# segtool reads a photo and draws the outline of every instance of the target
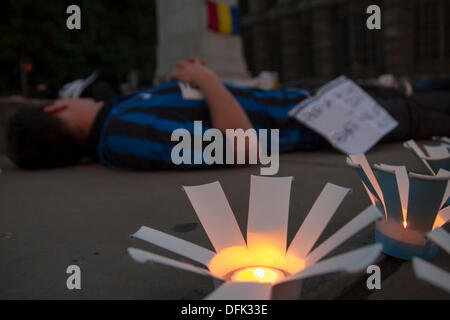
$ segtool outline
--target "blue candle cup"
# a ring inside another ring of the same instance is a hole
[[[385,218],[376,222],[375,242],[383,244],[383,253],[400,259],[410,260],[415,256],[428,260],[433,259],[438,251],[438,247],[424,236],[428,232],[443,225],[447,221],[438,214],[445,207],[448,196],[448,183],[450,179],[450,172],[443,170],[437,175],[423,175],[407,172],[405,166],[374,165],[374,172],[363,155],[358,155],[354,162],[351,155],[347,160],[347,164],[356,170],[373,204],[377,206],[380,211],[385,213]]]

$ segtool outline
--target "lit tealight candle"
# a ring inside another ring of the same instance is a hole
[[[285,274],[280,270],[274,268],[266,267],[249,267],[247,268],[241,269],[234,272],[231,277],[231,281],[242,282],[253,282],[270,283],[274,283],[279,280],[284,278]]]

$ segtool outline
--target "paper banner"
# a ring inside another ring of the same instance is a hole
[[[240,282],[239,282],[228,282],[223,284],[204,299],[209,300],[267,300],[271,299],[272,289],[272,285],[269,283]]]
[[[412,260],[413,264],[413,268],[417,277],[422,281],[426,281],[450,293],[450,274],[439,268],[419,258],[415,257]]]
[[[185,186],[184,188],[199,219],[216,251],[217,252],[231,246],[244,246],[246,245],[243,237],[227,199],[219,182],[212,183],[198,186],[189,187]]]
[[[307,256],[310,251],[345,197],[349,193],[351,189],[345,188],[329,183],[328,182],[320,194],[291,243],[288,252],[302,259]]]
[[[442,228],[438,228],[429,233],[425,235],[428,238],[438,245],[443,249],[449,254],[450,254],[450,234],[443,229]]]
[[[380,199],[381,203],[383,206],[385,208],[385,203],[382,191],[376,178],[369,164],[365,155],[364,154],[360,154],[358,155],[350,155],[349,157],[353,164],[360,165],[368,180],[366,184],[368,188],[372,187],[375,192],[375,195]],[[385,210],[385,214],[387,219],[386,209]]]
[[[375,245],[368,246],[324,260],[286,278],[282,282],[286,282],[325,274],[339,271],[356,272],[373,263],[381,251],[383,246],[380,244],[373,244]]]
[[[288,219],[289,213],[289,206],[292,177],[261,177],[252,175],[251,180],[247,234],[247,245],[250,250],[267,246],[280,252],[285,254],[286,248]]]
[[[375,206],[370,206],[340,229],[311,252],[306,258],[306,265],[310,266],[314,264],[340,245],[368,225],[378,219],[383,217]]]
[[[140,239],[176,253],[196,261],[206,266],[208,265],[211,260],[215,255],[215,252],[212,251],[192,243],[148,227],[142,226],[132,237]]]
[[[168,266],[190,272],[210,277],[217,278],[211,273],[208,270],[194,266],[190,264],[181,262],[171,259],[155,254],[142,250],[134,248],[128,248],[128,252],[135,261],[139,263],[146,263],[150,262],[162,264]]]
[[[399,212],[400,212],[401,216],[402,221],[407,221],[409,190],[409,180],[408,173],[405,166],[394,166],[382,164],[378,165],[375,165],[375,168],[384,172],[385,173],[378,172],[379,182],[383,192],[383,196],[385,200],[386,209],[390,214],[390,218],[399,219],[400,217],[392,216]],[[400,211],[398,211],[398,201],[400,202]],[[394,182],[392,178],[395,178]]]
[[[423,147],[427,152],[430,158],[434,158],[439,159],[450,157],[450,154],[447,148],[447,147],[441,145],[439,146],[434,146],[424,145]]]

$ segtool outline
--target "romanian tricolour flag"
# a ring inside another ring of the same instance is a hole
[[[239,21],[238,6],[231,6],[223,3],[211,1],[207,0],[208,26],[210,30],[224,34],[231,34],[235,35],[239,34]]]

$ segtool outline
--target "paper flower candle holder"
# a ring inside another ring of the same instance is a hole
[[[344,188],[328,183],[319,196],[287,250],[287,232],[291,183],[293,177],[264,177],[252,176],[251,181],[247,233],[246,241],[243,236],[219,182],[184,188],[192,205],[215,250],[215,252],[148,227],[142,227],[133,236],[191,259],[205,266],[200,267],[167,258],[137,249],[129,248],[129,253],[138,263],[155,262],[218,279],[221,285],[206,298],[211,299],[242,299],[299,298],[301,279],[317,275],[338,271],[356,272],[369,264],[381,253],[381,245],[373,245],[321,261],[329,253],[357,232],[382,216],[374,206],[370,206],[332,236],[312,250],[313,246],[350,189]]]
[[[404,166],[374,165],[375,174],[364,155],[352,155],[347,158],[347,163],[356,169],[371,200],[385,215],[385,219],[377,221],[375,236],[376,242],[383,244],[383,252],[399,259],[410,260],[414,255],[426,259],[432,259],[437,253],[438,247],[424,237],[426,233],[443,225],[450,219],[449,207],[445,207],[445,201],[450,194],[450,190],[448,182],[450,178],[450,172],[441,169],[436,176],[422,175],[408,172]]]
[[[428,154],[427,156],[417,144],[414,140],[409,140],[404,143],[404,147],[412,151],[430,172],[431,174],[436,175],[441,168],[450,172],[450,153],[449,151],[450,145],[445,142],[445,137],[443,143],[437,146],[433,146],[425,145],[423,146]]]
[[[426,281],[450,293],[450,273],[447,272],[417,257],[413,257],[413,268],[416,275],[420,280]],[[441,228],[438,228],[433,231],[427,234],[426,237],[435,243],[443,249],[450,255],[450,234]]]

